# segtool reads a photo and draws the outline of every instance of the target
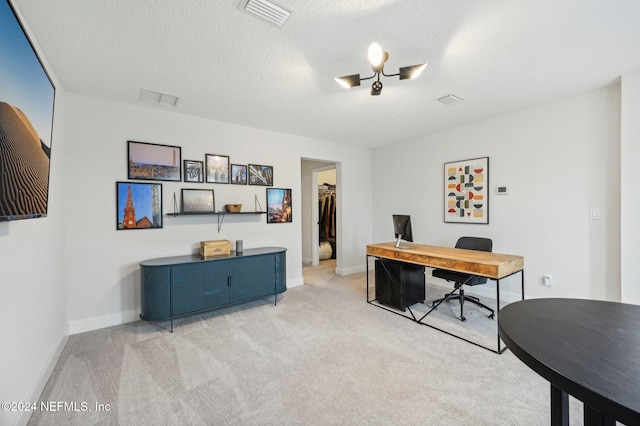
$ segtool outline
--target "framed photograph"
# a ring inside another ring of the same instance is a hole
[[[246,185],[248,181],[247,176],[247,166],[245,165],[231,164],[231,184]]]
[[[132,141],[128,141],[128,179],[156,180],[163,181],[181,181],[181,148],[177,146],[172,146]]]
[[[205,154],[206,164],[206,183],[220,183],[229,184],[229,156],[208,154]]]
[[[474,159],[452,162],[444,164],[444,222],[449,223],[489,224],[489,157],[483,157]]]
[[[204,163],[201,161],[188,160],[184,160],[183,166],[184,168],[184,182],[204,183]]]
[[[116,230],[123,230],[158,228],[163,228],[162,215],[162,184],[154,183],[116,182],[116,195],[117,215]]]
[[[214,191],[207,189],[181,189],[182,201],[182,213],[210,213],[215,212],[215,208]]]
[[[250,185],[273,186],[273,166],[261,165],[249,164],[249,179],[248,184]]]
[[[269,188],[266,189],[267,203],[267,223],[287,223],[292,222],[291,189]]]

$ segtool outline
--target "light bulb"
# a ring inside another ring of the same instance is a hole
[[[384,54],[382,49],[378,43],[375,42],[370,45],[368,52],[368,58],[371,65],[374,69],[379,68],[383,63]]]

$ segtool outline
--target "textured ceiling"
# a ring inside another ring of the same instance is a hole
[[[182,97],[174,112],[354,145],[376,147],[414,138],[425,134],[614,84],[622,74],[640,69],[640,0],[283,0],[294,11],[289,21],[280,29],[241,10],[245,0],[12,0],[23,16],[65,91],[163,109],[139,100],[141,87]],[[426,62],[430,65],[417,80],[383,79],[382,95],[369,96],[370,81],[347,91],[334,82],[333,77],[359,73],[363,76],[371,74],[366,57],[369,44],[376,40],[390,55],[384,71],[395,74],[399,67]],[[435,100],[451,92],[466,100],[447,106]]]

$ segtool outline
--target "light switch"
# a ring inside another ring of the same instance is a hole
[[[600,219],[600,213],[599,208],[591,208],[590,211],[590,218],[593,219]]]

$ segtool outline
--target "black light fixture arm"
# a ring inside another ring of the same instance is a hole
[[[376,77],[377,75],[379,79],[379,73],[374,73],[372,76],[363,78],[360,78],[360,82],[361,81],[372,79]]]

